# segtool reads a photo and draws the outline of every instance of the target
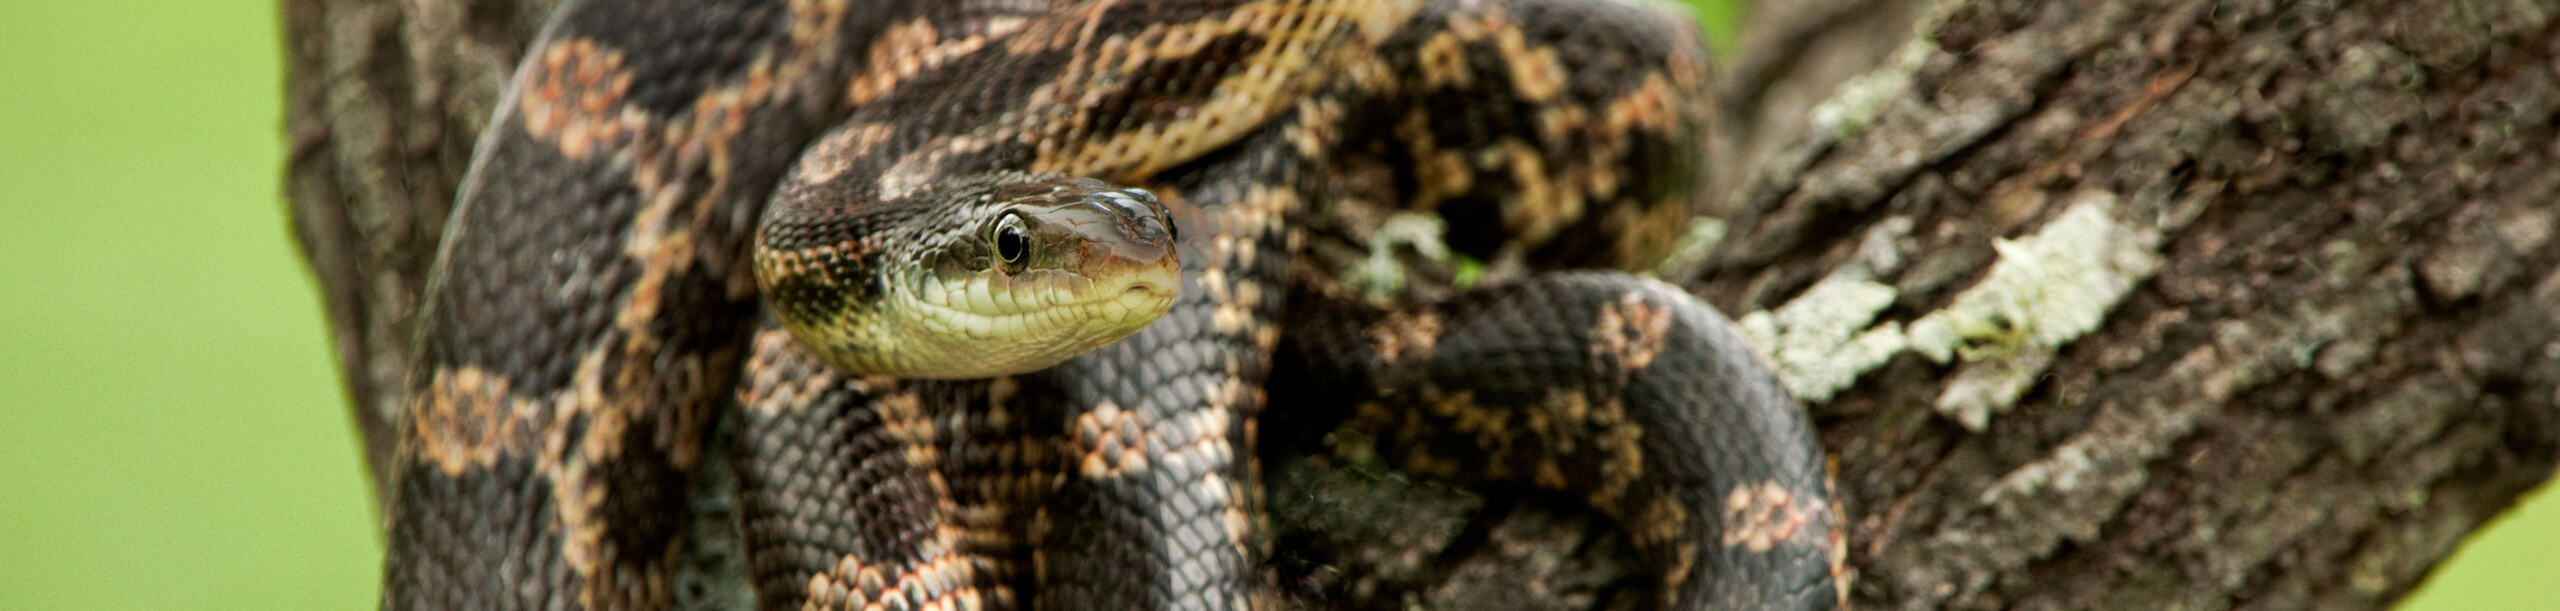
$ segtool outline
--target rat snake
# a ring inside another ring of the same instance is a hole
[[[1433,478],[1570,495],[1615,521],[1658,583],[1634,602],[1649,607],[1828,607],[1840,601],[1839,537],[1807,419],[1716,312],[1668,285],[1616,272],[1660,259],[1701,196],[1710,67],[1691,25],[1647,7],[1552,0],[952,0],[567,0],[535,40],[473,157],[422,305],[421,351],[395,453],[383,606],[391,608],[662,608],[670,605],[689,488],[713,430],[734,430],[744,535],[762,606],[832,608],[1243,608],[1287,605],[1272,583],[1261,456],[1333,450]],[[1484,287],[1412,289],[1393,301],[1363,298],[1320,253],[1372,244],[1379,219],[1406,210],[1443,218],[1450,250],[1496,264]]]

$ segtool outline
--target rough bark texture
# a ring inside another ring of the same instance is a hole
[[[1895,607],[2364,607],[2403,595],[2466,534],[2551,474],[2560,448],[2560,196],[2560,8],[2534,1],[1850,1],[1782,3],[1759,17],[1728,74],[1732,197],[1710,213],[1729,229],[1708,256],[1671,273],[1760,331],[1819,421],[1836,460],[1857,603]],[[410,319],[453,189],[505,77],[550,1],[287,0],[293,156],[288,186],[299,234],[323,287],[357,420],[386,423],[408,364]],[[1573,508],[1466,494],[1356,470],[1273,464],[1287,585],[1319,604],[1604,606],[1627,571],[1609,529]]]
[[[2560,244],[2553,239],[2560,174],[2560,14],[2540,2],[1975,2],[1930,9],[1922,41],[1903,48],[1907,81],[1863,125],[1770,145],[1698,287],[1728,312],[1778,307],[1832,273],[1865,273],[1895,293],[1878,320],[1912,321],[1941,308],[1983,277],[1993,238],[2032,235],[2075,203],[2098,201],[2132,233],[2155,232],[2157,265],[2088,334],[2057,348],[2015,405],[1976,432],[1932,413],[1963,369],[1902,353],[1814,411],[1839,462],[1859,600],[1898,606],[2318,607],[2383,605],[2407,591],[2469,531],[2551,474],[2560,428]]]
[[[286,122],[291,148],[286,188],[299,241],[319,280],[355,419],[363,436],[378,498],[384,484],[393,419],[410,364],[415,312],[444,222],[476,141],[525,46],[553,5],[553,0],[470,2],[378,0],[283,0],[288,66]]]

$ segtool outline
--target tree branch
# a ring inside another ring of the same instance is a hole
[[[1805,324],[1868,332],[1905,324],[1910,350],[1881,357],[1830,401],[1812,406],[1839,461],[1860,601],[1911,607],[2379,606],[2406,592],[2468,532],[2550,475],[2560,438],[2560,246],[2552,238],[2560,169],[2550,163],[2560,109],[2560,19],[2535,3],[2381,2],[2162,2],[1977,2],[1934,9],[1920,38],[1809,114],[1836,118],[1761,161],[1714,256],[1691,276],[1701,293],[1734,313],[1786,307],[1826,285],[1881,287],[1875,307]],[[2068,256],[2023,259],[1992,244],[2046,234],[2076,209],[2101,211],[2109,229],[2081,252],[2138,243],[2137,263],[2073,267]],[[2038,269],[2062,295],[2025,295],[1986,311],[1965,302],[2004,266]],[[1923,324],[1932,317],[1973,321],[1953,326],[1978,360],[1928,358]],[[2052,342],[2020,337],[2094,306],[2105,314],[2082,334]],[[2131,273],[2130,291],[2103,304],[2071,302],[2106,295],[2073,278]],[[2022,378],[2012,398],[1983,399],[1961,381]],[[1802,356],[1813,364],[1859,350],[1816,343]]]

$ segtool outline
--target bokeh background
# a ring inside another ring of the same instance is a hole
[[[273,0],[0,0],[0,609],[345,609],[374,607],[380,547],[359,454],[313,282],[293,244],[280,192],[283,160],[280,23]],[[2405,607],[2411,609],[2560,609],[2560,498],[2546,491],[2478,536]],[[1729,35],[1735,12],[1721,5],[1701,8],[1711,31]]]

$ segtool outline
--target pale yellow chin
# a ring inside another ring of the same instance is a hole
[[[868,324],[829,333],[811,344],[838,348],[828,355],[837,365],[859,373],[921,378],[960,379],[1019,374],[1047,368],[1074,356],[1128,336],[1166,314],[1179,291],[1178,272],[1150,268],[1099,281],[1066,272],[1038,270],[1018,275],[984,271],[958,281],[925,280],[918,286],[897,286],[886,293]]]

